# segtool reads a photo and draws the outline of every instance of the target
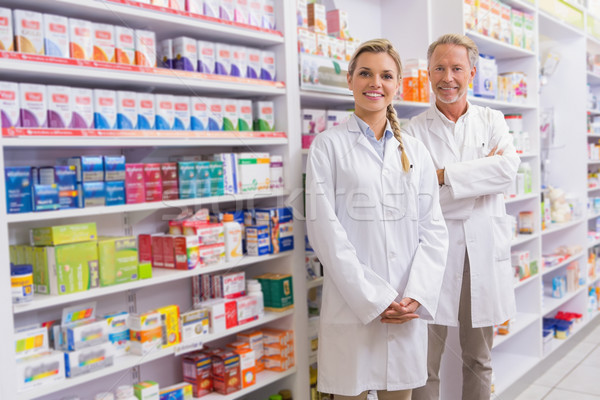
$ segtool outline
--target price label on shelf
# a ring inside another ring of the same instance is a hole
[[[202,338],[196,338],[194,339],[185,341],[185,342],[177,344],[175,347],[174,352],[176,356],[192,352],[201,350],[203,347],[203,342]]]

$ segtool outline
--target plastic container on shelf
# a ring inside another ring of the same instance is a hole
[[[243,256],[242,243],[242,229],[240,224],[234,221],[234,217],[233,214],[225,213],[222,220],[223,224],[225,240],[226,261],[233,261],[242,257]]]
[[[10,271],[11,279],[11,285],[12,299],[13,303],[21,303],[30,302],[33,298],[33,267],[29,264],[25,264],[21,265],[11,265]]]
[[[258,280],[254,279],[246,279],[247,293],[248,296],[253,296],[257,297],[257,309],[255,313],[260,320],[264,315],[264,295],[262,291],[262,287]]]

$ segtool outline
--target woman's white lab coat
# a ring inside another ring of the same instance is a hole
[[[447,232],[439,206],[437,181],[433,164],[425,147],[413,138],[407,137],[403,142],[412,167],[409,173],[402,172],[401,155],[396,138],[387,140],[383,161],[361,131],[353,115],[348,121],[318,135],[310,148],[307,163],[306,190],[306,213],[309,240],[325,269],[322,299],[318,355],[318,389],[323,392],[344,395],[356,395],[366,390],[403,390],[424,385],[427,377],[426,366],[427,331],[424,319],[432,319],[436,311],[447,251]],[[423,317],[398,325],[381,323],[379,316],[391,303],[408,296],[422,303],[417,312]]]
[[[491,109],[469,104],[468,112],[465,116],[464,147],[461,151],[433,106],[425,112],[413,118],[403,130],[423,142],[429,151],[437,170],[445,167],[450,186],[440,187],[440,199],[450,238],[450,244],[445,276],[435,322],[441,325],[456,326],[458,322],[458,310],[465,253],[467,249],[470,263],[472,327],[483,327],[503,323],[516,313],[513,283],[513,271],[510,258],[511,220],[506,215],[503,192],[515,177],[520,160],[516,153],[502,113]],[[504,154],[486,157],[496,145]]]

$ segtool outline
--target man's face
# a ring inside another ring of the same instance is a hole
[[[430,63],[428,73],[432,89],[438,101],[447,104],[455,103],[467,95],[468,85],[475,75],[476,68],[470,66],[467,50],[464,46],[449,44],[444,44],[436,47],[430,59]]]

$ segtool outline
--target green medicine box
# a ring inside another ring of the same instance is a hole
[[[99,286],[99,273],[97,243],[95,240],[86,242],[63,245],[47,248],[54,250],[56,274],[56,283],[59,295],[84,291]],[[52,251],[48,251],[49,258],[52,256]]]
[[[96,240],[97,236],[96,223],[92,222],[93,223],[85,223],[47,227],[35,228],[31,230],[32,241],[34,245],[41,246],[52,246]]]
[[[284,311],[294,307],[292,277],[290,274],[285,274],[267,273],[256,277],[261,285],[264,301],[264,309],[268,311]]]
[[[134,281],[139,279],[138,268],[138,255],[136,241],[136,237],[100,237],[98,241],[98,249],[100,272],[100,286],[107,286]]]

